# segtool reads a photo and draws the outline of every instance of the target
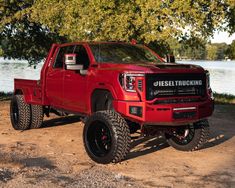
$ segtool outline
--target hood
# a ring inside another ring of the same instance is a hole
[[[200,73],[204,72],[204,69],[201,67],[197,65],[188,64],[168,63],[160,63],[156,64],[150,63],[134,63],[126,64],[110,63],[106,63],[104,64],[100,64],[100,69],[104,70],[117,71],[123,72],[124,71],[148,73],[186,73],[184,72]]]

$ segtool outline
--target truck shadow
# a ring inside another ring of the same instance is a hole
[[[233,137],[235,136],[235,134],[230,134],[223,132],[225,131],[218,130],[217,131],[213,131],[210,136],[208,141],[202,149],[204,150],[205,149],[217,146],[224,143],[229,140]]]
[[[141,137],[137,139],[132,141],[131,146],[131,150],[128,154],[125,160],[127,160],[151,153],[164,149],[170,146],[167,144],[165,139],[161,137]]]
[[[50,127],[59,126],[70,125],[68,124],[79,122],[81,121],[80,116],[68,116],[64,117],[60,117],[56,118],[43,121],[43,125],[42,128],[46,128]]]
[[[169,146],[165,138],[161,137],[141,137],[132,141],[131,146],[131,150],[127,156],[125,160],[127,160],[131,159],[145,155],[159,151],[169,147]],[[205,151],[210,148],[216,147],[222,144],[234,137],[235,135],[234,131],[230,132],[223,129],[223,127],[220,128],[216,127],[216,130],[213,130],[210,135],[209,137],[209,141],[199,150],[205,150]],[[231,128],[232,130],[232,125]],[[214,128],[213,126],[212,129]]]
[[[206,144],[205,145],[203,149],[205,149],[220,145],[234,137],[235,135],[234,125],[235,119],[234,112],[235,114],[235,106],[234,104],[230,104],[224,105],[218,104],[215,106],[215,110],[213,116],[209,118],[210,128],[210,135],[208,143]]]

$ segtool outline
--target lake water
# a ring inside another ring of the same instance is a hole
[[[178,61],[178,63],[187,63],[199,65],[203,67],[208,70],[209,70],[211,78],[211,86],[213,90],[214,91],[218,93],[224,93],[231,94],[235,95],[235,61],[226,61],[228,62],[220,61]],[[42,65],[42,63],[37,66],[35,70],[33,67],[28,67],[27,61],[9,60],[5,60],[2,58],[0,58],[0,91],[8,92],[12,92],[13,88],[13,82],[14,78],[37,79],[41,78],[40,77],[40,72]]]
[[[208,70],[210,74],[210,82],[212,90],[218,93],[225,93],[235,95],[235,61],[179,61],[179,63],[183,63],[188,64],[186,63],[199,65]]]
[[[33,67],[28,67],[28,63],[27,61],[11,60],[0,58],[0,92],[12,92],[14,87],[14,78],[34,79],[39,79],[40,77],[40,72],[42,65],[42,63],[37,66],[35,70]]]

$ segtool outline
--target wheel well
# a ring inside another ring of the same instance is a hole
[[[22,90],[18,89],[13,93],[16,95],[23,95],[23,94]]]
[[[97,90],[93,91],[91,98],[91,108],[92,112],[100,111],[104,110],[108,110],[110,106],[110,102],[112,102],[113,98],[113,97],[110,91],[109,90],[101,89],[95,89]]]

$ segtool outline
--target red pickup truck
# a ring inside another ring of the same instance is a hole
[[[163,135],[169,144],[178,150],[191,151],[201,148],[207,141],[209,133],[209,125],[206,118],[212,115],[214,105],[209,80],[209,73],[199,66],[171,63],[167,63],[154,52],[145,46],[137,44],[117,42],[77,42],[79,43],[53,44],[42,68],[40,80],[31,80],[15,79],[14,90],[10,111],[13,128],[17,130],[23,130],[42,127],[44,113],[47,117],[51,113],[62,115],[75,114],[81,116],[85,124],[83,135],[85,149],[92,160],[101,163],[119,162],[124,159],[129,151],[131,139],[130,134],[140,130],[143,136]]]

